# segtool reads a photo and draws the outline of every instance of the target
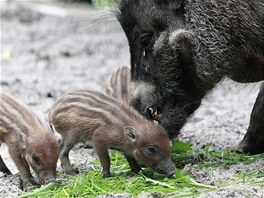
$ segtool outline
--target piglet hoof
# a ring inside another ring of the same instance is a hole
[[[4,177],[9,177],[7,176],[12,175],[12,174],[9,170],[7,171],[0,171],[1,172],[5,173],[4,174]]]
[[[7,175],[12,175],[11,171],[7,168],[3,168],[5,169],[0,169],[0,172],[3,172],[5,177],[9,176]]]
[[[65,170],[66,174],[71,175],[73,176],[78,174],[79,172],[80,171],[76,168],[69,170]]]
[[[32,178],[28,181],[23,181],[20,177],[20,189],[26,192],[28,192],[34,190],[35,188],[40,186],[41,185],[37,182],[36,182],[34,178]]]
[[[107,178],[111,177],[111,174],[109,173],[103,173],[103,178]]]
[[[131,169],[132,172],[136,174],[138,174],[142,169],[139,167]]]

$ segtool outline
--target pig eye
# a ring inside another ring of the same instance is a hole
[[[146,148],[146,152],[151,155],[156,155],[157,154],[159,149],[155,146],[151,145]]]
[[[142,33],[140,36],[141,44],[142,44],[144,48],[150,48],[153,43],[153,40],[154,38],[152,33]]]
[[[32,155],[32,159],[33,161],[36,165],[40,165],[40,160],[38,156],[34,155]]]

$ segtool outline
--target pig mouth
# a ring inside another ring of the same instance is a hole
[[[159,109],[157,105],[152,105],[154,106],[151,106],[147,108],[146,109],[146,114],[147,118],[148,118],[153,121],[157,121],[155,122],[160,123],[162,114]]]
[[[175,178],[175,170],[173,169],[167,170],[163,170],[158,168],[158,169],[155,170],[158,172],[158,173],[166,175],[168,178]]]

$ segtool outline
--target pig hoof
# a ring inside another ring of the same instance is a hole
[[[264,147],[263,145],[259,145],[261,146],[255,144],[254,146],[253,146],[242,141],[237,147],[236,150],[238,153],[246,153],[255,154],[264,153]]]
[[[109,173],[103,173],[103,178],[107,178],[111,177],[111,174]]]
[[[80,172],[79,171],[76,167],[76,169],[68,170],[64,171],[67,173],[65,174],[72,175],[76,175]]]

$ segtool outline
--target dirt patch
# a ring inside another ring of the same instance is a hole
[[[43,3],[17,2],[11,1],[5,2],[1,1],[1,90],[9,92],[29,105],[43,121],[47,122],[47,114],[54,101],[64,93],[73,90],[81,90],[86,89],[103,91],[105,80],[114,69],[125,64],[129,65],[129,51],[126,38],[112,11],[92,8],[86,5],[63,4],[51,2]],[[189,142],[194,146],[202,147],[210,142],[215,148],[224,148],[235,147],[242,138],[245,133],[249,123],[250,113],[259,88],[259,84],[253,84],[246,86],[242,86],[229,80],[225,80],[208,95],[199,109],[189,121],[183,129],[178,139]],[[263,167],[264,161],[263,159],[249,165],[236,165],[227,170],[219,168],[210,173],[206,170],[194,168],[190,170],[191,175],[198,181],[207,184],[218,184],[226,180],[232,180],[238,171],[247,171],[256,168]],[[235,184],[221,188],[215,191],[201,195],[200,197],[247,197],[264,197],[264,191],[259,187],[242,184]],[[7,177],[0,173],[0,197],[12,197],[20,194],[18,174]],[[85,170],[90,167],[90,162],[94,157],[94,153],[90,150],[82,148],[71,151],[70,157],[81,170]],[[18,173],[9,156],[6,147],[2,146],[0,152],[4,160],[13,173]],[[130,197],[125,194],[116,196],[112,195],[106,197]],[[154,195],[142,194],[142,197],[153,197]]]

